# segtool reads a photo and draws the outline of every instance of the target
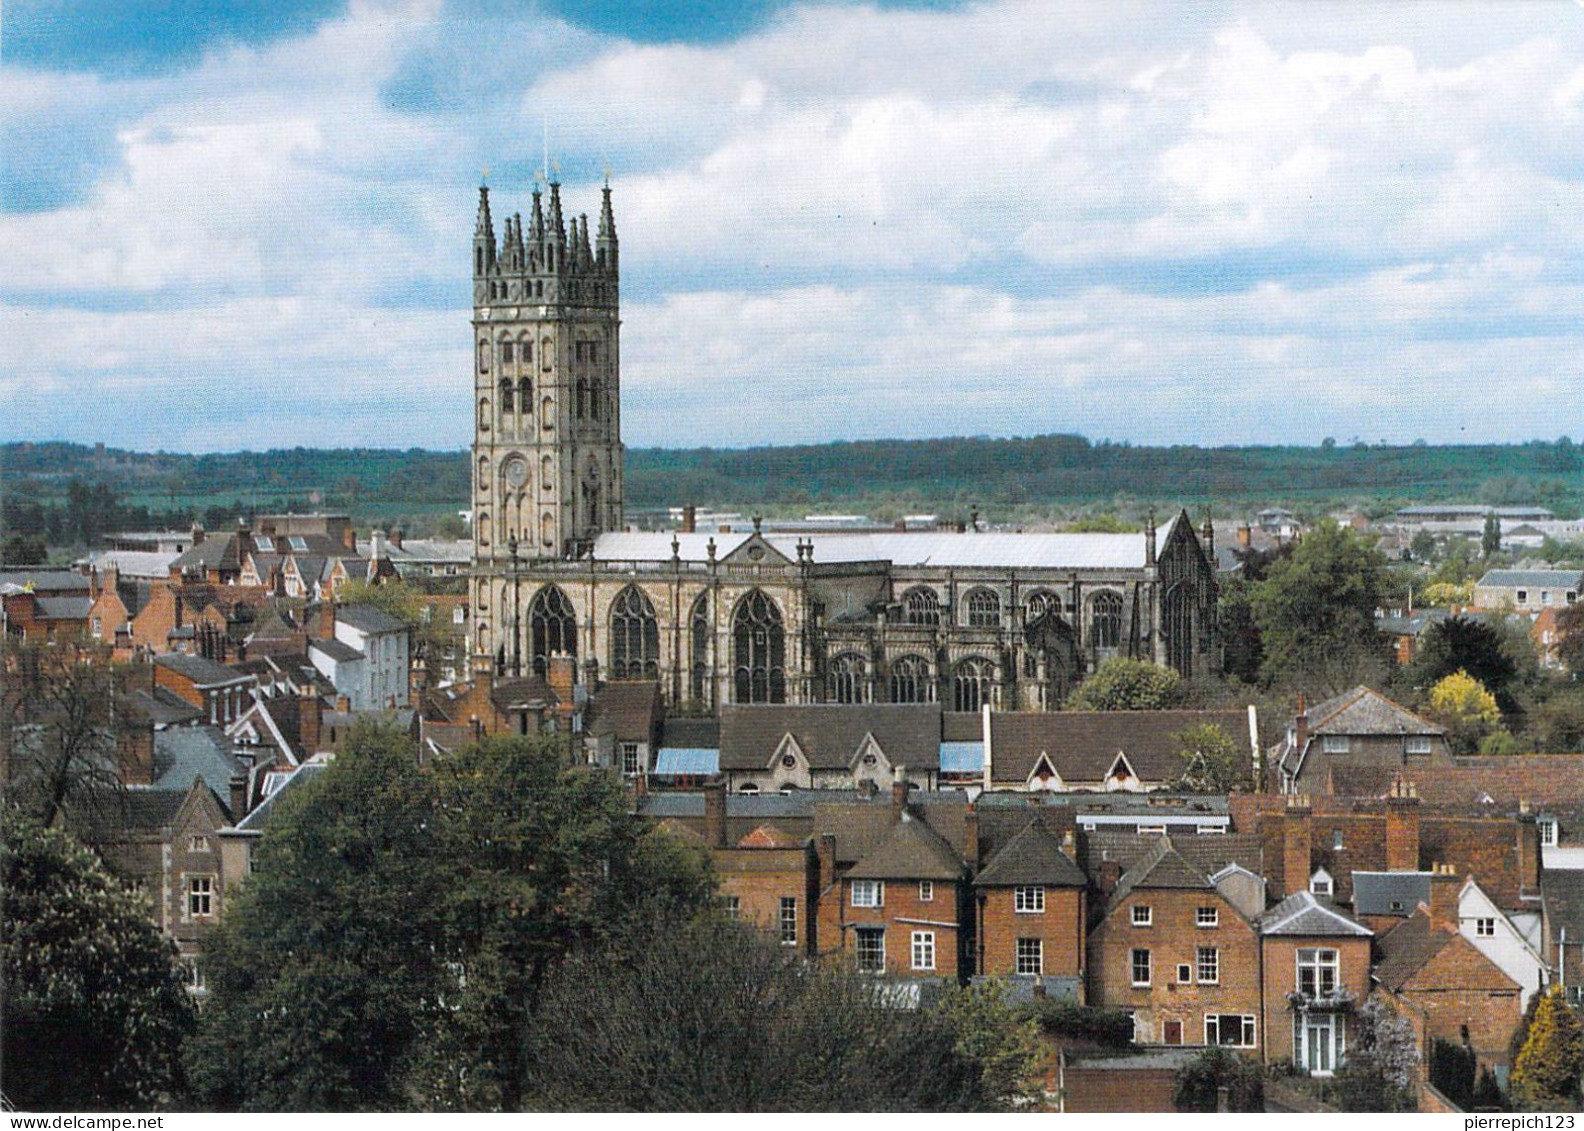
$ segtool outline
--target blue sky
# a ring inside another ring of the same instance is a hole
[[[525,207],[546,132],[572,210],[593,210],[609,168],[622,239],[624,435],[629,445],[730,445],[896,436],[1070,432],[1142,443],[1515,441],[1581,431],[1584,292],[1584,5],[1576,3],[965,3],[489,3],[484,0],[310,0],[204,6],[100,0],[8,0],[0,22],[0,440],[64,439],[176,450],[349,445],[458,447],[468,443],[468,249],[480,170],[487,166],[497,214]]]

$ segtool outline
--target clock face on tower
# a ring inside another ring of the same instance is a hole
[[[521,488],[527,482],[529,471],[526,461],[521,456],[515,456],[508,459],[504,464],[503,473],[506,483],[513,488]]]

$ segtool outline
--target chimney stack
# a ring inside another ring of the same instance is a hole
[[[316,692],[310,686],[305,688],[299,698],[299,753],[304,762],[319,752],[322,739],[322,718],[323,712],[322,701]]]
[[[229,805],[233,823],[241,821],[247,812],[248,790],[248,776],[246,772],[231,775],[229,782]]]
[[[356,542],[355,529],[349,521],[342,529],[342,540],[344,548],[348,551],[354,553],[356,552]]]
[[[835,882],[835,863],[836,837],[830,833],[820,833],[816,840],[816,848],[819,872],[819,891],[822,893],[831,889]]]
[[[681,529],[681,533],[696,533],[697,510],[695,504],[688,504],[683,507]]]
[[[1252,540],[1251,533],[1251,527],[1246,523],[1242,523],[1237,527],[1236,534],[1236,541],[1239,548],[1245,550],[1250,549]]]
[[[1284,896],[1307,890],[1312,869],[1311,848],[1311,800],[1307,792],[1288,796],[1282,827]]]
[[[573,703],[576,666],[574,657],[562,654],[550,656],[547,665],[547,681],[560,706],[569,707]]]
[[[706,783],[704,790],[705,841],[713,849],[723,849],[727,847],[726,808],[726,784],[723,778],[717,777]]]
[[[893,824],[900,822],[907,809],[907,800],[910,784],[907,780],[905,766],[896,766],[893,771],[892,796],[892,818]]]
[[[1417,871],[1419,866],[1420,846],[1420,824],[1419,799],[1416,788],[1412,783],[1398,778],[1393,781],[1386,803],[1386,865],[1388,871]]]
[[[1520,812],[1515,821],[1515,829],[1520,872],[1519,881],[1521,890],[1530,894],[1538,892],[1540,884],[1541,856],[1538,824],[1526,801],[1520,799]]]
[[[1076,862],[1077,854],[1075,833],[1073,829],[1069,828],[1063,831],[1061,848],[1064,855]]]
[[[1439,863],[1434,866],[1430,881],[1430,914],[1433,927],[1445,926],[1456,932],[1460,926],[1458,904],[1462,884],[1455,865],[1448,863]]]
[[[1122,873],[1120,862],[1110,859],[1106,859],[1101,861],[1097,870],[1097,885],[1102,899],[1108,899],[1119,883]]]
[[[1309,740],[1309,721],[1304,696],[1300,691],[1298,702],[1298,708],[1294,726],[1294,746],[1296,751],[1302,753]]]
[[[977,871],[980,865],[979,822],[976,806],[971,800],[966,807],[964,815],[964,854],[971,869]]]
[[[392,529],[388,533],[388,539],[390,546],[398,550],[402,549],[405,535],[404,529],[397,527]]]

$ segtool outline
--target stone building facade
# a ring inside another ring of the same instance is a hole
[[[474,316],[473,572],[469,616],[474,669],[502,676],[543,675],[553,655],[575,656],[582,682],[631,679],[657,680],[668,703],[713,712],[726,703],[940,703],[949,711],[1052,709],[1097,664],[1115,654],[1149,659],[1193,676],[1219,666],[1213,532],[1195,530],[1184,511],[1159,531],[1126,534],[916,533],[779,535],[762,531],[638,533],[623,530],[618,246],[608,186],[592,242],[587,217],[565,223],[558,185],[551,184],[547,208],[536,188],[529,221],[513,215],[497,242],[487,189],[481,189],[473,246]]]

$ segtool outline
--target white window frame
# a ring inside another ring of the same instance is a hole
[[[1558,842],[1558,821],[1554,818],[1546,817],[1538,819],[1536,823],[1539,834],[1539,841],[1542,846],[1556,846]]]
[[[1340,990],[1342,983],[1340,964],[1340,951],[1335,948],[1299,948],[1295,953],[1295,989],[1303,993],[1304,971],[1313,971],[1314,993],[1310,996],[1318,998],[1333,996]],[[1327,991],[1322,985],[1325,975],[1329,970],[1331,985]]]
[[[1323,869],[1319,869],[1311,876],[1309,887],[1311,894],[1320,896],[1331,897],[1334,893],[1334,879]]]
[[[1328,1077],[1333,1075],[1344,1058],[1346,1027],[1343,1015],[1331,1012],[1315,1013],[1297,1013],[1294,1018],[1294,1059],[1300,1069],[1312,1076]],[[1312,1066],[1311,1061],[1317,1059],[1309,1045],[1309,1033],[1312,1028],[1328,1030],[1329,1040],[1327,1063],[1323,1066]]]
[[[854,950],[858,971],[866,973],[883,973],[886,966],[885,941],[885,931],[883,927],[860,927],[855,930],[854,939]],[[878,940],[878,949],[866,951],[864,944],[865,940]]]
[[[799,921],[796,897],[782,896],[778,906],[778,926],[780,941],[784,946],[798,946]]]
[[[1015,913],[1024,914],[1042,914],[1045,910],[1045,888],[1039,884],[1014,887],[1014,907]]]
[[[190,835],[188,849],[189,853],[209,853],[211,850],[208,837],[201,835]]]
[[[622,742],[617,745],[621,764],[621,770],[624,776],[631,777],[639,776],[642,771],[640,760],[640,744],[636,742]]]
[[[1195,971],[1196,980],[1199,984],[1210,985],[1219,985],[1219,949],[1215,947],[1207,947],[1201,946],[1196,948]],[[1205,976],[1208,970],[1209,976]]]
[[[1152,952],[1146,948],[1132,948],[1130,955],[1130,982],[1133,987],[1146,987],[1152,985],[1153,971]],[[1138,972],[1140,967],[1139,956],[1143,956],[1142,966],[1145,974],[1144,980],[1138,980]]]
[[[1431,754],[1433,750],[1432,736],[1424,735],[1408,735],[1405,741],[1405,753],[1414,756],[1426,756]]]
[[[1043,976],[1043,938],[1018,937],[1015,942],[1014,957],[1016,974],[1022,976]]]
[[[1242,1014],[1218,1013],[1220,1014],[1204,1014],[1205,1045],[1210,1046],[1234,1048],[1252,1048],[1257,1046],[1256,1015]],[[1238,1039],[1234,1042],[1226,1042],[1221,1039],[1228,1027],[1229,1020],[1236,1026]]]
[[[1345,735],[1323,735],[1322,740],[1322,751],[1326,754],[1344,754],[1349,753],[1350,747],[1349,737]]]
[[[911,936],[911,968],[916,971],[933,972],[936,968],[935,931],[912,931]]]
[[[1196,908],[1196,927],[1204,929],[1215,928],[1219,926],[1219,908],[1212,906],[1201,906]]]
[[[1475,937],[1492,938],[1496,935],[1495,926],[1496,921],[1494,917],[1477,917],[1475,921]]]
[[[1134,904],[1131,911],[1131,922],[1134,927],[1151,927],[1153,922],[1153,913],[1151,905]]]
[[[187,909],[189,918],[211,918],[214,913],[215,877],[209,873],[201,875],[188,875],[187,880]]]
[[[723,897],[724,910],[727,916],[733,920],[740,920],[741,912],[740,896],[728,894]]]
[[[921,880],[919,883],[919,898],[920,902],[932,902],[934,898],[933,881],[929,880]]]
[[[859,879],[851,881],[851,906],[855,908],[882,908],[884,904],[884,881]]]

